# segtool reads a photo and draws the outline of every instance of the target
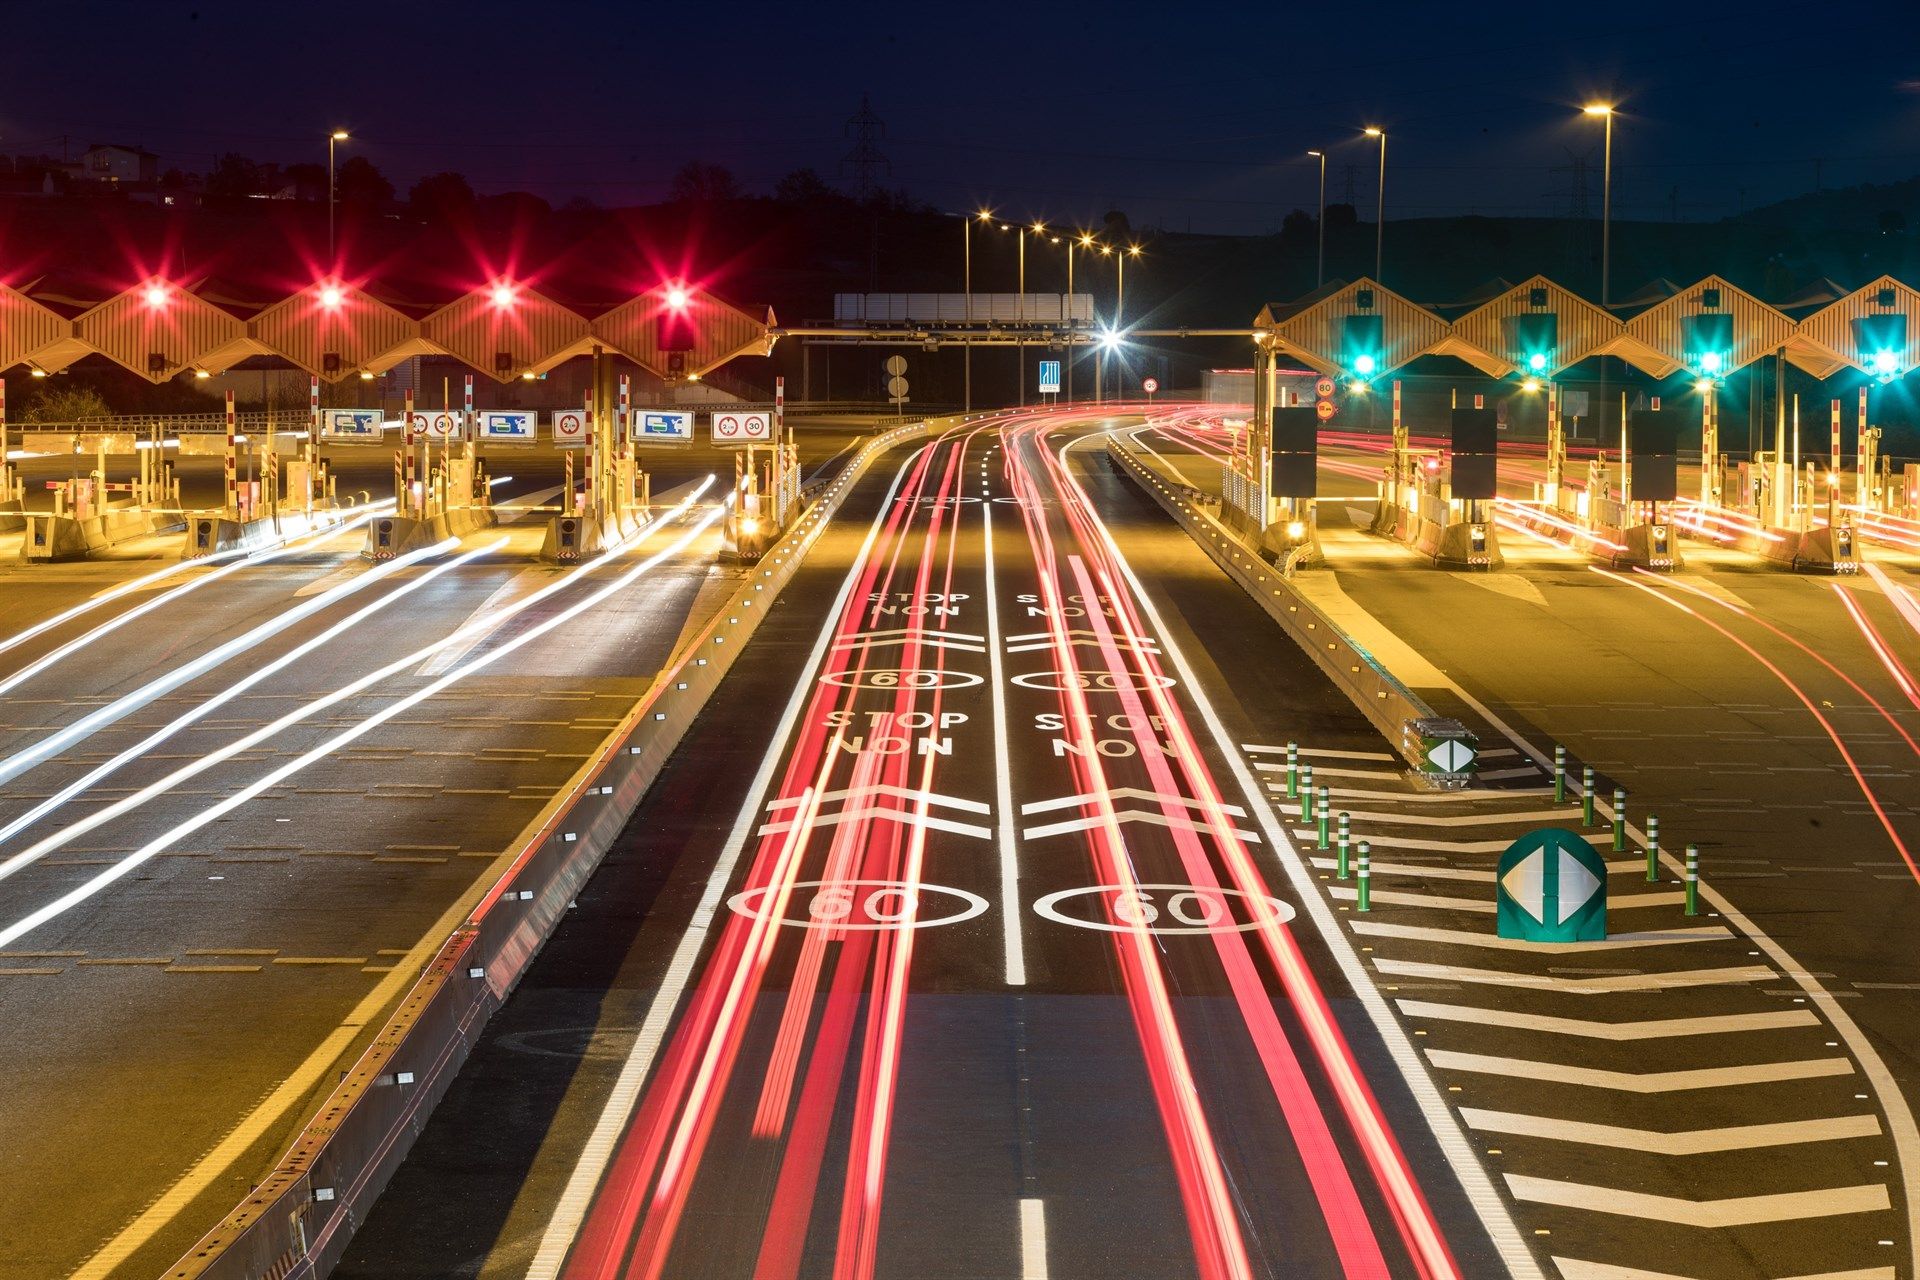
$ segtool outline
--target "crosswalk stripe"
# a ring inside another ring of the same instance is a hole
[[[1476,1130],[1674,1156],[1703,1154],[1878,1136],[1882,1131],[1878,1118],[1870,1114],[1710,1128],[1670,1133],[1542,1116],[1462,1107],[1459,1114]]]
[[[1626,1042],[1667,1038],[1818,1027],[1820,1019],[1809,1009],[1799,1009],[1667,1019],[1616,1022],[1567,1018],[1407,999],[1395,1002],[1406,1017],[1516,1028],[1558,1034]]]
[[[1674,1274],[1554,1256],[1553,1261],[1565,1280],[1693,1280],[1695,1278]],[[1898,1280],[1895,1268],[1888,1266],[1783,1278],[1783,1280]]]
[[[1848,1075],[1854,1072],[1853,1063],[1843,1057],[1640,1073],[1609,1070],[1442,1050],[1428,1050],[1428,1057],[1436,1068],[1614,1090],[1618,1092],[1650,1094]]]
[[[1620,975],[1582,979],[1378,958],[1375,963],[1379,972],[1398,976],[1442,979],[1527,988],[1575,994],[1608,994],[1761,981],[1779,976],[1765,965]]]
[[[1705,1228],[1722,1228],[1886,1210],[1892,1208],[1886,1186],[1877,1184],[1700,1201],[1508,1173],[1505,1178],[1516,1198],[1528,1202]]]
[[[1402,925],[1376,921],[1354,919],[1349,922],[1354,932],[1361,935],[1452,945],[1556,954],[1568,954],[1705,941],[1732,937],[1731,932],[1723,926],[1699,926],[1655,932],[1612,935],[1603,941],[1544,944],[1467,931]]]

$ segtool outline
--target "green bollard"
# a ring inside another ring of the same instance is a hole
[[[1657,815],[1649,813],[1647,820],[1646,881],[1651,882],[1658,880],[1659,822]]]
[[[1287,794],[1289,799],[1298,799],[1298,743],[1290,740],[1287,746]]]
[[[1698,850],[1696,844],[1688,844],[1685,849],[1685,916],[1698,916]]]
[[[1582,827],[1591,827],[1595,825],[1594,790],[1594,774],[1591,766],[1584,766],[1582,774]]]
[[[1343,811],[1338,816],[1336,878],[1342,880],[1349,878],[1349,855],[1350,817],[1348,813]]]
[[[1370,913],[1370,843],[1362,839],[1358,844],[1357,889],[1357,911]]]
[[[1330,807],[1327,787],[1323,785],[1318,790],[1316,810],[1317,814],[1317,848],[1323,850],[1330,847]]]
[[[1566,786],[1566,750],[1564,746],[1556,745],[1555,750],[1554,779],[1554,803],[1564,803]]]
[[[1309,764],[1302,767],[1302,792],[1300,797],[1302,808],[1302,819],[1312,821],[1315,815],[1313,784],[1313,767]]]
[[[1617,852],[1626,850],[1626,791],[1622,788],[1616,787],[1613,792],[1612,849]]]

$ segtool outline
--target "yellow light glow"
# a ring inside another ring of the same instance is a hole
[[[740,530],[742,534],[750,536],[758,532],[761,523],[756,517],[746,516],[740,520]]]
[[[374,379],[375,375],[371,370],[363,370],[359,375],[362,381],[370,381]]]
[[[1310,150],[1305,153],[1310,157],[1321,158],[1325,155],[1322,151],[1317,150]]]
[[[342,141],[349,140],[349,134],[344,130],[336,130],[330,135],[333,141]]]
[[[1583,114],[1593,117],[1604,117],[1609,116],[1614,112],[1613,104],[1596,103],[1587,105],[1582,108]]]
[[[196,369],[193,376],[197,379],[207,379],[211,377],[210,371],[202,369]]]
[[[1522,382],[1522,390],[1531,393],[1539,390],[1540,384],[1537,379],[1529,378]]]
[[[983,222],[991,222],[993,215],[991,210],[983,209],[977,213],[978,219]]]
[[[1138,258],[1142,253],[1141,247],[1137,244],[1129,246],[1128,253],[1130,257]]]
[[[1384,136],[1384,130],[1376,126],[1366,126],[1363,131],[1364,135],[1368,137],[1380,137]]]

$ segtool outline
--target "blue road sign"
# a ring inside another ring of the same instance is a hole
[[[1496,869],[1498,937],[1550,943],[1605,940],[1607,867],[1603,857],[1579,834],[1559,827],[1532,831],[1513,843],[1501,856]]]
[[[1058,394],[1061,390],[1061,377],[1062,363],[1057,360],[1043,360],[1038,363],[1039,371],[1037,389],[1042,394]]]

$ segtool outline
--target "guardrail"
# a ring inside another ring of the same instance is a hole
[[[1212,559],[1262,607],[1352,701],[1413,768],[1422,768],[1417,735],[1410,743],[1406,728],[1410,722],[1438,718],[1438,713],[1404,685],[1363,648],[1288,583],[1283,574],[1238,539],[1182,489],[1167,483],[1115,435],[1108,435],[1108,452],[1128,475],[1175,520]]]
[[[824,489],[699,635],[687,641],[621,724],[512,845],[509,865],[431,961],[393,1014],[284,1156],[250,1195],[165,1274],[168,1280],[300,1280],[327,1275],[449,1086],[487,1020],[501,1006],[635,810],[645,793],[851,486],[880,453],[944,423],[924,420],[871,439]]]

